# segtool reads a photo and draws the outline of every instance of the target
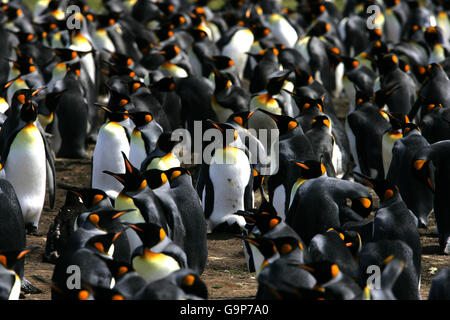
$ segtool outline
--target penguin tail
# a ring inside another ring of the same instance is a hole
[[[21,291],[25,294],[38,294],[43,293],[41,292],[43,291],[36,287],[24,277],[23,278],[21,284]]]

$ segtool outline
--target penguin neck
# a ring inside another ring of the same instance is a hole
[[[291,190],[290,199],[289,207],[290,207],[297,191],[303,183],[304,183],[309,180],[301,177],[297,179],[293,186]]]

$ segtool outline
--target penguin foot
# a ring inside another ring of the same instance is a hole
[[[37,294],[42,293],[42,291],[29,282],[24,276],[21,283],[21,291],[25,294]]]
[[[42,256],[42,261],[45,262],[53,264],[56,264],[57,260],[58,260],[59,256],[58,252],[55,250],[56,251],[52,251],[49,253],[45,252]]]
[[[36,226],[32,225],[25,225],[25,227],[27,235],[30,235],[40,237],[44,236],[44,234],[42,233],[38,233],[37,230],[38,228]]]
[[[225,233],[229,234],[242,235],[242,229],[238,223],[236,222],[232,224],[228,224],[227,222],[223,222],[215,227],[212,231],[214,233]]]

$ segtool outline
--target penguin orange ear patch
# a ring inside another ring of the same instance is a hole
[[[296,162],[296,165],[307,170],[310,170],[310,168],[306,165],[300,162]]]
[[[2,255],[0,255],[0,264],[4,266],[5,268],[7,265],[7,260],[6,256]]]
[[[89,297],[89,292],[86,290],[81,290],[78,294],[78,299],[81,300],[87,300]]]
[[[366,198],[361,198],[359,199],[364,208],[366,208],[366,209],[370,207],[371,206],[371,202],[370,199]]]
[[[241,126],[243,126],[243,121],[242,117],[236,116],[232,119]]]
[[[417,170],[421,170],[421,169],[423,166],[427,161],[428,160],[417,160],[415,161],[414,162],[414,168]]]
[[[21,94],[17,96],[17,100],[21,103],[24,104],[25,102],[25,95],[23,94]]]
[[[389,189],[385,191],[384,196],[384,201],[386,201],[393,197],[394,193],[395,192],[391,189]]]
[[[189,287],[193,285],[195,281],[195,277],[192,275],[188,275],[184,277],[182,281],[182,285],[185,286]]]
[[[331,272],[332,278],[335,278],[339,273],[339,268],[337,264],[333,264],[331,267]]]
[[[299,124],[295,121],[290,121],[288,124],[288,131],[291,131],[295,129],[298,125]]]

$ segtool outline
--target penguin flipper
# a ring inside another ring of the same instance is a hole
[[[45,132],[43,130],[41,126],[39,126],[39,130],[41,134],[42,138],[44,142],[46,158],[46,173],[47,181],[49,192],[49,204],[51,209],[55,208],[54,207],[56,195],[56,172],[54,160],[54,156],[51,148],[45,136]]]

